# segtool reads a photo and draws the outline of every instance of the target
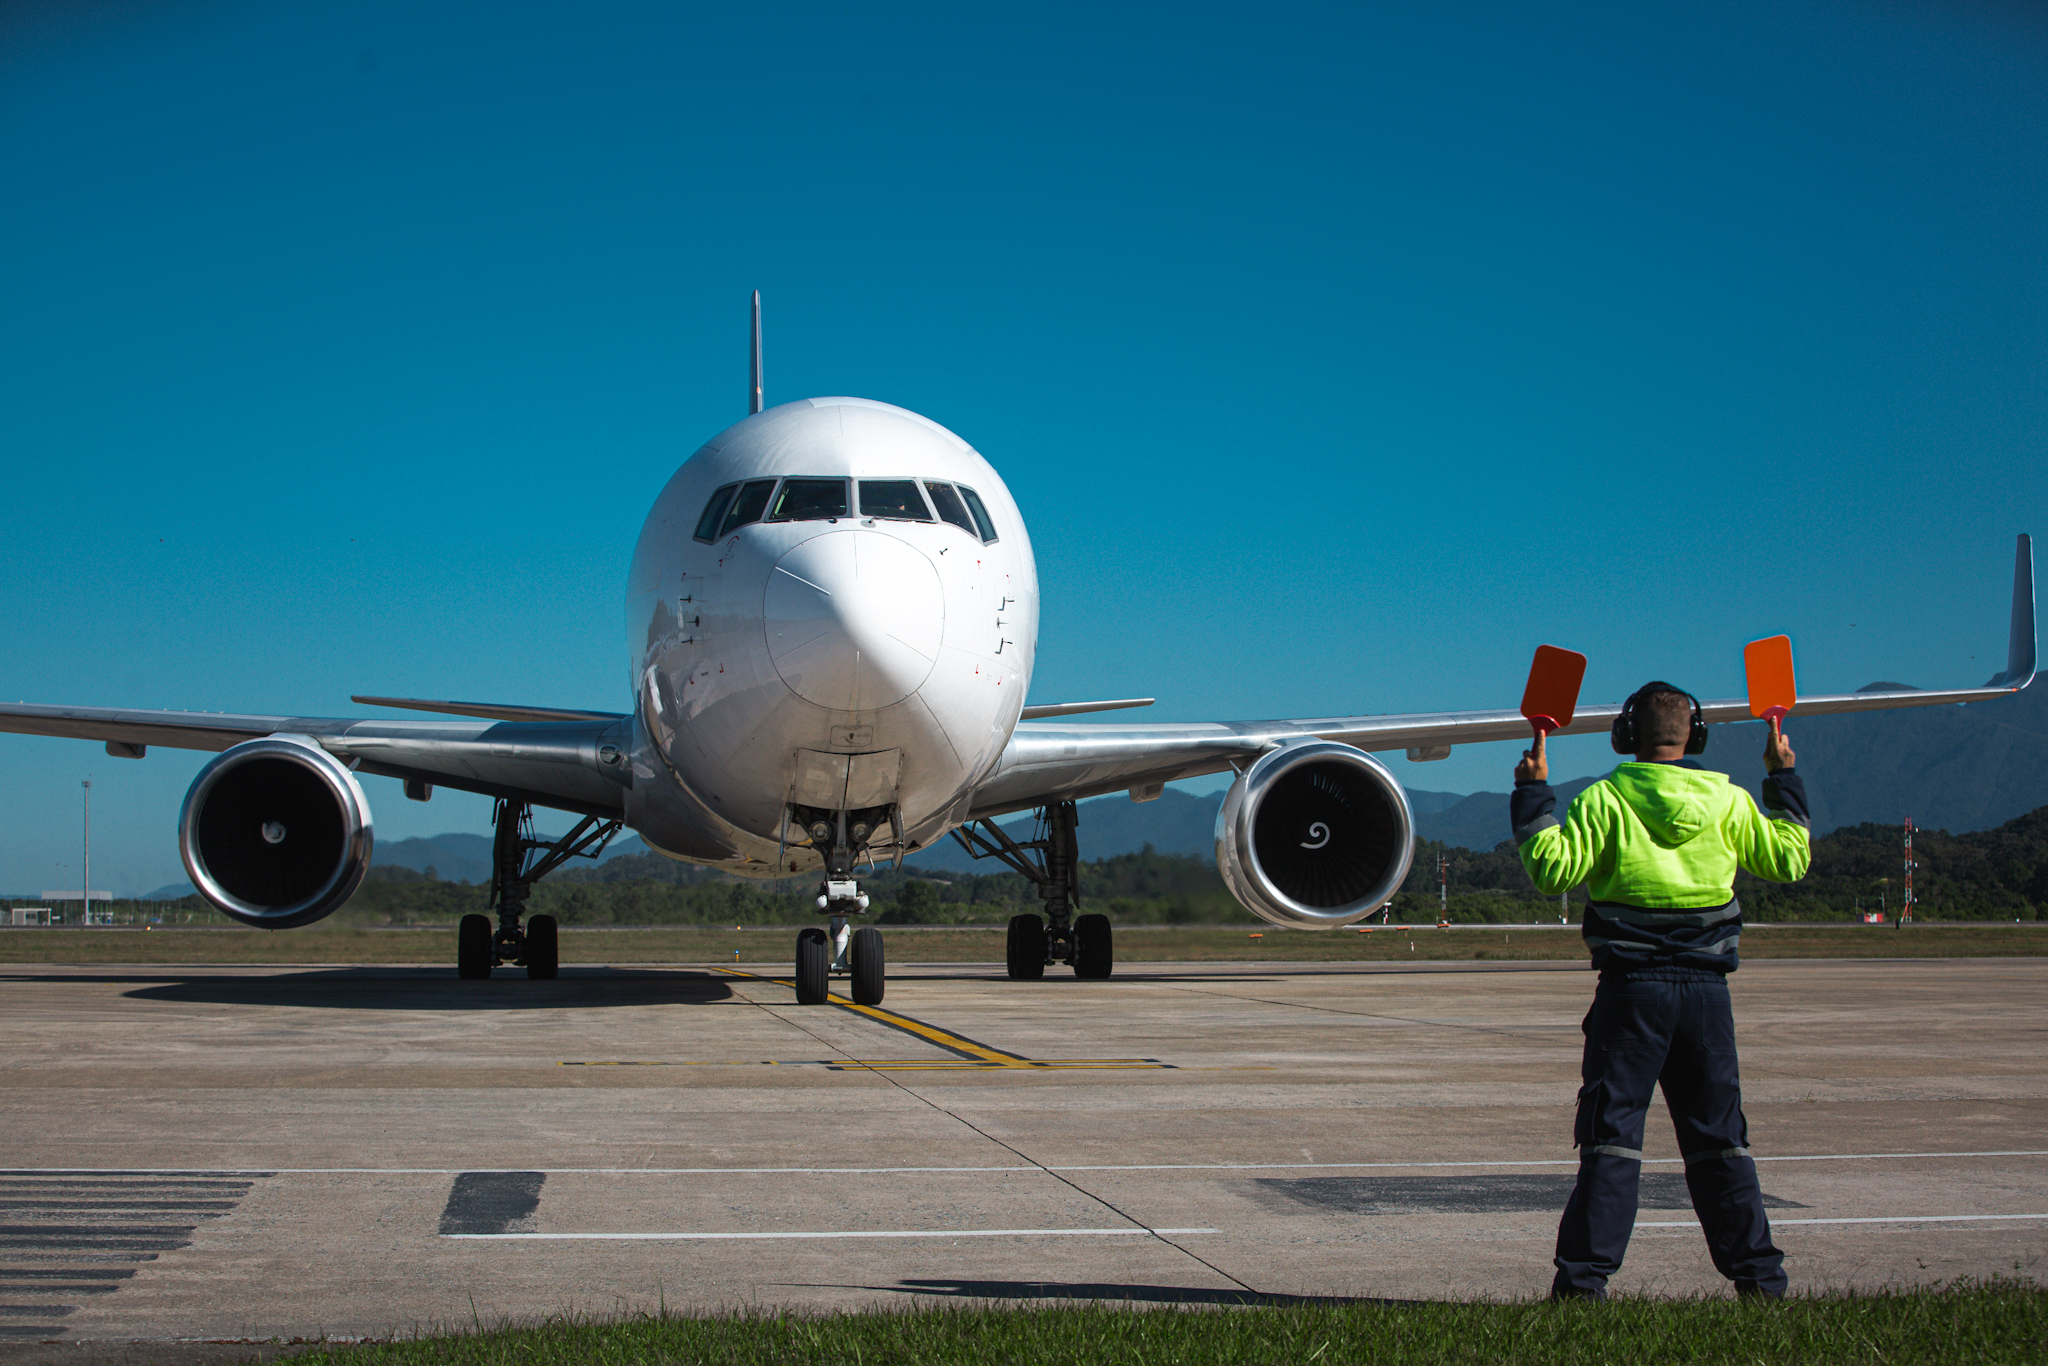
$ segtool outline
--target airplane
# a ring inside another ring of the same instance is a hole
[[[1113,974],[1110,920],[1078,911],[1076,802],[1121,790],[1142,803],[1176,780],[1235,770],[1215,827],[1216,866],[1233,895],[1256,916],[1281,927],[1328,929],[1354,924],[1386,906],[1408,875],[1415,835],[1405,789],[1373,753],[1403,749],[1416,762],[1446,758],[1453,746],[1526,738],[1530,724],[1514,709],[1179,725],[1074,723],[1075,716],[1149,705],[1150,698],[1027,706],[1037,645],[1039,586],[1024,518],[996,470],[962,438],[920,414],[870,399],[828,396],[764,407],[759,291],[752,296],[749,414],[690,455],[655,499],[632,554],[625,595],[631,710],[619,713],[360,695],[353,702],[430,714],[434,719],[311,718],[30,705],[0,705],[0,731],[103,741],[110,755],[141,760],[151,745],[218,752],[190,785],[178,822],[180,856],[200,896],[229,917],[254,927],[289,928],[320,920],[347,902],[370,866],[374,825],[360,775],[398,779],[407,798],[425,802],[439,786],[495,797],[491,917],[468,914],[458,924],[457,975],[479,980],[508,965],[544,981],[559,973],[557,922],[524,912],[533,884],[574,856],[593,856],[625,828],[668,857],[760,879],[817,874],[819,924],[799,930],[793,983],[799,1004],[826,1003],[833,974],[846,976],[855,1003],[880,1004],[887,978],[882,934],[865,924],[859,871],[950,838],[1035,883],[1044,911],[1012,917],[1005,946],[1008,977],[1032,981],[1060,963],[1085,980]],[[2031,538],[2016,542],[2007,667],[1982,687],[1800,697],[1800,715],[1981,701],[2027,687],[2036,665]],[[559,840],[533,836],[535,806],[581,817]],[[1620,704],[1581,707],[1563,735],[1606,730]],[[1703,702],[1709,724],[1752,719],[1744,699]],[[995,818],[1036,811],[1033,838],[1015,840]]]

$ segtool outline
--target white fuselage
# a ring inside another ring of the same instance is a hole
[[[656,850],[769,878],[818,869],[822,860],[783,822],[789,809],[897,809],[907,847],[923,847],[963,820],[973,791],[1000,759],[1026,699],[1035,651],[1038,605],[1035,566],[1021,514],[992,466],[952,432],[899,407],[853,398],[822,398],[777,406],[726,429],[685,462],[662,491],[640,533],[629,576],[626,621],[636,711],[628,821]],[[895,851],[886,826],[871,847],[883,859]],[[833,502],[834,481],[843,481],[844,511]],[[704,523],[714,498],[724,512]]]

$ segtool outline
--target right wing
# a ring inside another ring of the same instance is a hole
[[[1290,741],[1316,739],[1339,741],[1368,751],[1411,750],[1415,757],[1442,758],[1453,745],[1530,738],[1530,724],[1517,709],[1247,722],[1109,726],[1020,723],[992,776],[976,790],[968,816],[977,819],[1125,790],[1141,791],[1168,782],[1247,766],[1266,750]],[[2016,551],[2006,670],[1978,688],[1873,692],[1799,697],[1793,719],[1811,715],[1971,702],[2008,695],[2029,685],[2037,665],[2031,539],[2020,534]],[[1555,734],[1593,734],[1608,730],[1622,703],[1580,707],[1572,723]],[[1746,698],[1702,702],[1702,715],[1710,724],[1753,720]]]
[[[275,734],[305,735],[358,771],[611,819],[620,815],[629,778],[624,757],[607,765],[599,754],[606,745],[623,752],[630,745],[629,716],[586,712],[573,720],[522,721],[317,718],[29,705],[0,705],[0,732],[106,741],[110,755],[139,758],[148,745],[219,752],[241,742]],[[495,708],[495,713],[538,711],[531,708]],[[477,708],[484,704],[447,704]]]

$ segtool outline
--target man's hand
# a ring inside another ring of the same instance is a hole
[[[1538,729],[1535,736],[1533,748],[1524,751],[1523,758],[1515,768],[1515,780],[1518,784],[1524,782],[1547,782],[1548,774],[1545,746],[1546,733]]]
[[[1781,732],[1779,719],[1773,718],[1770,724],[1770,730],[1763,756],[1767,771],[1774,773],[1782,769],[1795,767],[1797,757],[1786,736]]]

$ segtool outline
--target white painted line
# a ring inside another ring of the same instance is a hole
[[[457,1175],[465,1172],[544,1171],[550,1175],[879,1175],[901,1174],[1078,1172],[1325,1170],[1402,1170],[1464,1168],[1578,1166],[1577,1158],[1414,1162],[1222,1163],[1086,1165],[1065,1164],[990,1166],[628,1168],[550,1168],[528,1167],[369,1168],[359,1167],[303,1168],[272,1167],[156,1168],[123,1167],[104,1170],[147,1175],[293,1175],[360,1174],[383,1175]],[[1931,1151],[1757,1156],[1756,1162],[1865,1161],[2048,1157],[2048,1150],[2003,1150],[1999,1151]],[[0,1175],[89,1174],[91,1169],[75,1167],[0,1167]],[[1644,1159],[1644,1165],[1681,1163],[1682,1158]]]
[[[2048,1220],[2048,1214],[1991,1214],[1986,1215],[1886,1216],[1770,1220],[1771,1226],[1864,1224],[1999,1221],[2035,1221]],[[1672,1222],[1638,1222],[1636,1228],[1699,1228],[1697,1221],[1676,1221]]]
[[[1073,1236],[1155,1236],[1217,1233],[1215,1228],[1102,1228],[842,1231],[571,1233],[441,1234],[442,1238],[452,1240],[503,1241],[526,1240],[765,1240],[830,1239],[911,1239]]]

